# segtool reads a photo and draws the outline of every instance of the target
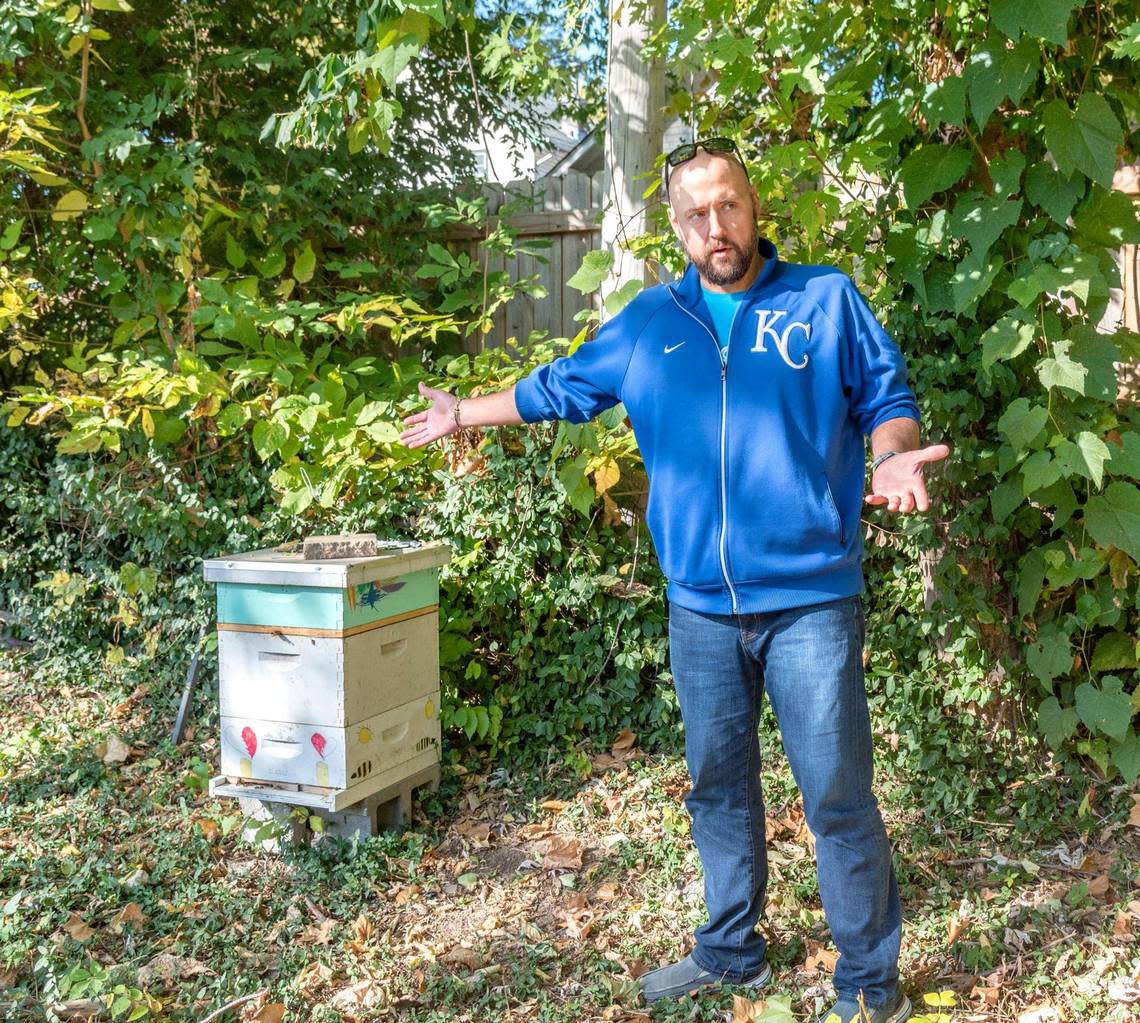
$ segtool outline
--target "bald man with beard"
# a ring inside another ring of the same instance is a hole
[[[651,483],[646,519],[667,585],[670,663],[685,729],[685,756],[693,784],[685,800],[702,866],[708,919],[695,932],[692,952],[639,978],[646,1002],[725,985],[764,986],[772,976],[758,924],[766,897],[767,865],[758,722],[763,695],[770,699],[813,837],[822,904],[840,957],[834,974],[837,1002],[819,1017],[821,1023],[903,1023],[912,1010],[897,976],[902,914],[888,839],[872,788],[872,740],[862,667],[864,636],[861,509],[867,503],[902,515],[930,508],[922,467],[949,454],[944,444],[920,448],[919,412],[900,352],[848,275],[833,267],[785,262],[758,230],[759,202],[735,142],[717,136],[681,146],[667,155],[664,170],[670,222],[689,263],[679,282],[647,288],[575,353],[538,367],[507,391],[462,399],[420,384],[431,407],[406,418],[402,442],[416,448],[464,427],[563,419],[580,424],[623,401]],[[871,447],[870,488],[866,493],[866,437]]]

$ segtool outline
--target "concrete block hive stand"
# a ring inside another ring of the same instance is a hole
[[[439,785],[438,569],[450,559],[445,543],[384,542],[358,537],[310,537],[303,552],[272,548],[205,561],[205,580],[217,583],[221,773],[210,781],[210,794],[237,797],[247,816],[286,821],[299,805],[324,820],[323,834],[361,838],[407,821],[415,788]],[[290,823],[292,841],[303,841],[310,837],[305,826]]]

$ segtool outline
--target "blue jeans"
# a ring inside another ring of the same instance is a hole
[[[757,733],[762,694],[766,691],[776,716],[791,770],[802,795],[806,820],[815,840],[819,888],[826,917],[840,955],[833,980],[838,993],[854,996],[862,990],[868,1008],[887,1004],[897,991],[902,912],[887,836],[872,789],[872,740],[862,669],[864,623],[861,599],[854,597],[778,612],[732,615],[697,612],[669,603],[669,644],[672,672],[685,726],[685,753],[693,787],[685,799],[704,873],[708,921],[695,932],[694,960],[703,968],[735,981],[755,975],[765,958],[765,942],[755,929],[765,903],[767,868],[764,807],[760,787],[760,750]]]

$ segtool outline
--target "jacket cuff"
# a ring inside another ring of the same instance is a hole
[[[881,424],[892,419],[901,418],[909,418],[921,424],[921,415],[916,403],[908,400],[889,407],[877,413],[866,432],[868,436]]]
[[[514,398],[517,412],[524,422],[531,423],[555,417],[539,403],[536,398],[534,382],[527,376],[515,383]]]

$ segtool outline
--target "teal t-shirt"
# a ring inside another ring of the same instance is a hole
[[[729,293],[710,291],[702,287],[702,293],[716,330],[720,346],[723,350],[727,346],[733,322],[737,311],[748,290]]]

